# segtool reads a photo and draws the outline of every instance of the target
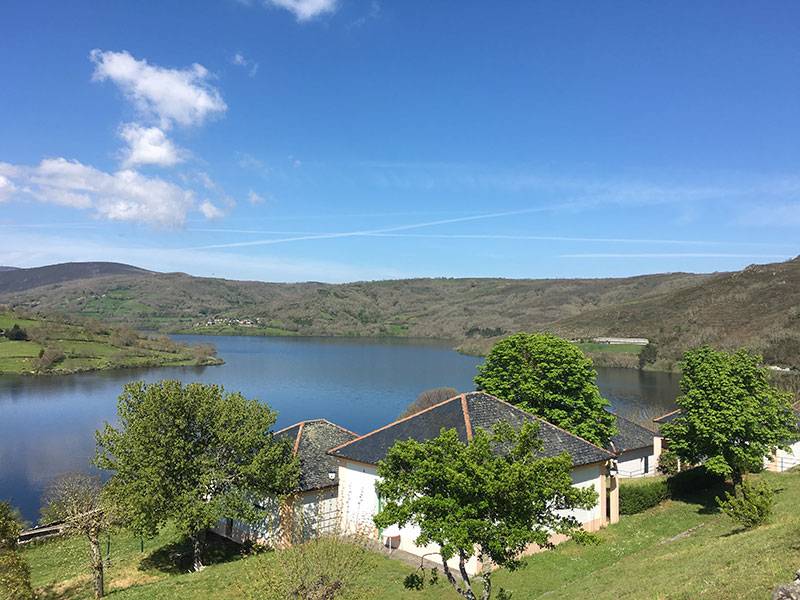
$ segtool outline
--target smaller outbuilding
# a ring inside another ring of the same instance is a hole
[[[617,416],[617,425],[618,433],[612,437],[609,449],[617,458],[618,477],[623,478],[632,478],[652,476],[657,474],[658,463],[662,447],[662,439],[657,433],[621,416]]]
[[[239,543],[247,541],[284,546],[335,530],[338,525],[338,501],[339,471],[337,459],[328,454],[328,450],[356,438],[357,434],[324,419],[315,419],[300,422],[278,431],[275,436],[289,441],[300,464],[300,478],[298,488],[282,505],[272,499],[265,499],[259,506],[269,511],[269,517],[260,523],[249,524],[233,519],[222,519],[212,531]]]

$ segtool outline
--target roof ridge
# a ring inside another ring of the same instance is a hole
[[[300,423],[294,444],[293,449],[293,455],[297,457],[299,447],[304,427],[306,422],[304,421]]]
[[[338,424],[328,420],[329,419],[321,418],[320,419],[316,419],[317,421],[321,421],[326,423],[343,431],[354,436],[358,436],[358,434]]]
[[[441,406],[454,400],[460,399],[460,395],[457,395],[426,408],[406,417],[401,418],[391,422],[381,427],[332,448],[328,450],[329,455],[347,446],[400,423],[407,421]]]
[[[306,421],[307,420],[303,420],[290,425],[285,427],[275,432],[274,431],[274,435],[277,435],[295,427],[297,427],[303,425]]]
[[[673,410],[653,419],[654,422],[657,422],[662,419],[681,411],[680,407]]]
[[[596,444],[586,439],[548,421],[538,415],[526,411],[510,403],[484,391],[476,391],[469,394],[478,393],[484,394],[505,405],[524,415],[531,416],[540,421],[562,432],[596,448],[607,454],[613,458],[615,456],[607,450]]]
[[[460,394],[461,406],[466,430],[466,434],[468,442],[472,440],[473,436],[473,432],[472,428],[471,419],[465,393]]]
[[[354,436],[358,436],[358,434],[352,431],[325,418],[315,418],[313,419],[305,419],[283,428],[273,433],[277,435],[296,427],[301,427],[308,423],[320,422],[324,422],[345,432]]]

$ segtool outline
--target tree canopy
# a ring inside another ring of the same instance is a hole
[[[596,383],[596,372],[591,361],[578,347],[564,339],[548,334],[518,333],[501,340],[494,345],[474,380],[478,388],[539,416],[547,421],[604,448],[616,431],[616,418],[606,410],[609,404],[601,395]]]
[[[593,489],[573,487],[571,476],[572,460],[567,453],[554,457],[542,457],[537,423],[525,423],[518,432],[501,421],[491,434],[479,428],[470,442],[463,443],[454,429],[443,429],[437,438],[423,442],[411,439],[397,442],[378,465],[379,482],[375,485],[384,507],[374,518],[376,526],[384,528],[394,524],[401,526],[412,523],[420,527],[420,535],[414,542],[421,547],[433,542],[439,545],[442,562],[458,557],[463,588],[448,569],[444,569],[449,581],[460,595],[469,599],[474,598],[465,564],[477,549],[480,559],[513,569],[519,566],[519,555],[531,542],[548,548],[551,536],[558,534],[580,538],[586,536],[576,519],[559,511],[593,507],[597,496]],[[491,591],[490,573],[487,569],[481,575],[484,585],[484,598],[489,598]]]
[[[5,501],[0,501],[0,600],[31,600],[35,598],[30,579],[30,569],[27,563],[17,549],[17,540],[23,526],[22,520],[18,511]]]
[[[179,381],[163,381],[149,385],[142,382],[127,384],[118,401],[119,428],[108,424],[96,434],[98,448],[95,464],[112,472],[107,489],[125,522],[136,532],[145,535],[153,535],[170,519],[194,541],[196,570],[202,566],[199,560],[202,549],[203,532],[224,517],[253,521],[267,516],[255,503],[271,497],[281,497],[296,488],[298,482],[299,467],[288,443],[272,436],[277,414],[264,404],[235,393],[226,393],[220,386],[195,383],[184,386]]]
[[[681,387],[682,395],[676,400],[681,414],[670,423],[662,425],[662,433],[669,441],[670,450],[686,461],[693,463],[703,462],[709,471],[732,479],[738,486],[744,473],[762,470],[764,459],[770,458],[778,448],[787,448],[788,444],[798,439],[797,416],[792,410],[790,393],[777,390],[770,383],[768,370],[761,365],[761,357],[744,349],[729,353],[704,346],[685,353],[681,366],[682,372]]]

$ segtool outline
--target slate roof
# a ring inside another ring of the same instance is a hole
[[[403,419],[398,420],[370,433],[363,435],[330,450],[330,454],[340,458],[349,459],[369,464],[375,464],[384,458],[390,447],[397,441],[409,439],[424,441],[437,437],[442,428],[455,429],[462,441],[467,442],[477,428],[489,430],[499,421],[506,421],[516,429],[526,421],[538,421],[540,425],[539,436],[543,443],[543,456],[556,456],[565,451],[571,455],[574,467],[614,458],[611,453],[589,442],[516,407],[484,392],[471,392],[457,396]]]
[[[276,432],[276,437],[289,439],[293,446],[294,455],[299,457],[300,465],[300,479],[298,491],[304,492],[323,488],[338,485],[338,465],[336,460],[326,452],[332,448],[355,438],[356,434],[324,419],[314,419],[300,422]],[[329,476],[330,471],[337,474],[333,480]]]
[[[653,445],[653,439],[656,433],[627,419],[620,416],[616,416],[618,433],[611,438],[610,449],[614,453],[618,454],[625,451],[648,447]]]

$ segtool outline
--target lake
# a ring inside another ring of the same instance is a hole
[[[94,452],[94,431],[106,421],[115,421],[117,395],[125,383],[136,379],[150,382],[166,379],[214,383],[264,401],[278,411],[278,428],[309,418],[325,418],[361,434],[391,422],[423,390],[445,385],[461,390],[474,390],[472,380],[482,359],[456,353],[444,343],[417,340],[387,339],[230,337],[174,336],[178,340],[193,343],[214,343],[226,365],[210,367],[185,367],[105,371],[53,377],[0,376],[0,498],[18,506],[28,520],[37,520],[40,496],[47,483],[62,472],[88,469],[88,463]],[[618,413],[643,423],[670,410],[678,391],[678,375],[622,369],[598,369],[598,383],[602,392]]]

